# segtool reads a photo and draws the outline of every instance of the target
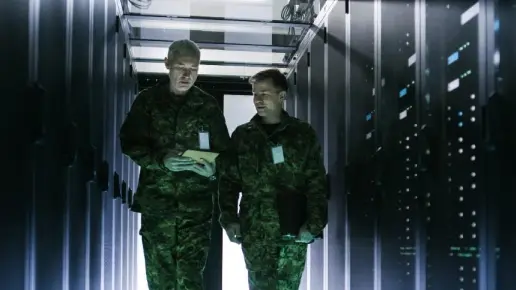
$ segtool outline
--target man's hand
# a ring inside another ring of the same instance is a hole
[[[307,244],[313,241],[314,237],[307,229],[306,225],[303,225],[300,230],[298,236],[296,240],[297,243],[303,243]]]
[[[236,223],[231,223],[225,228],[226,234],[227,234],[230,241],[234,243],[240,244],[241,242],[240,224]]]
[[[173,152],[171,152],[166,155],[163,160],[163,163],[166,168],[173,172],[187,171],[192,169],[195,164],[195,162],[192,158],[180,156]]]
[[[200,175],[205,177],[209,177],[213,176],[216,172],[216,166],[215,162],[211,163],[203,159],[201,164],[197,163],[194,164],[189,170]]]

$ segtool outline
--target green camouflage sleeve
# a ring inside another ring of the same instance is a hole
[[[229,145],[230,141],[230,137],[229,134],[224,115],[220,108],[216,106],[213,111],[212,119],[213,117],[212,129],[210,133],[210,142],[212,145],[212,151],[221,153],[225,151]]]
[[[305,169],[307,184],[307,196],[308,218],[306,225],[309,232],[315,236],[321,234],[327,223],[327,207],[328,209],[327,192],[328,188],[325,168],[321,148],[314,130],[310,127],[310,135],[308,139],[309,140],[310,148]]]
[[[237,136],[238,129],[232,134],[228,149],[220,156],[218,164],[219,172],[218,202],[220,213],[219,222],[224,229],[229,223],[238,223],[238,200],[241,189],[241,176],[238,168],[237,145],[238,143]]]
[[[146,98],[149,96],[140,93],[136,98],[132,105],[130,110],[120,130],[120,134],[119,134],[122,152],[129,157],[142,168],[151,169],[158,169],[165,170],[162,161],[167,152],[155,147],[155,140],[150,136],[151,118],[148,110]]]

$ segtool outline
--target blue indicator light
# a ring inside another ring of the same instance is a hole
[[[370,113],[366,115],[366,121],[370,121],[372,118],[372,114]]]
[[[454,53],[448,57],[448,65],[452,64],[453,63],[459,59],[459,52],[456,52]]]
[[[494,25],[494,30],[495,32],[499,31],[500,27],[500,23],[499,19],[496,19]]]
[[[458,127],[463,127],[463,122],[459,122],[458,125]]]
[[[402,89],[399,93],[399,97],[401,98],[407,94],[407,89],[406,88]]]
[[[459,113],[458,111],[458,116],[463,116],[463,112],[461,110]]]

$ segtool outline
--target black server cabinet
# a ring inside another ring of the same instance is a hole
[[[104,256],[103,233],[103,219],[105,194],[102,189],[102,173],[100,169],[104,163],[105,149],[105,131],[107,126],[106,121],[106,95],[107,73],[105,68],[107,47],[106,43],[108,23],[105,21],[109,11],[106,8],[106,0],[94,1],[93,13],[92,58],[93,69],[91,70],[92,76],[91,107],[90,106],[91,138],[96,150],[95,159],[96,181],[94,185],[90,185],[90,198],[88,202],[90,210],[89,224],[90,240],[90,251],[89,278],[89,287],[92,289],[100,289],[102,284]]]
[[[30,210],[34,216],[34,224],[26,225],[34,228],[30,236],[32,247],[26,251],[32,256],[34,273],[30,273],[33,284],[42,289],[64,289],[68,284],[66,271],[68,270],[67,257],[65,250],[67,245],[65,228],[67,204],[67,183],[66,164],[59,154],[61,148],[59,141],[68,137],[64,134],[72,124],[66,113],[66,88],[70,88],[70,84],[66,82],[66,72],[65,68],[71,65],[66,59],[67,52],[66,43],[67,38],[66,25],[66,5],[60,2],[40,6],[40,15],[37,31],[32,31],[39,36],[38,57],[34,81],[39,81],[45,90],[46,112],[43,123],[45,128],[45,142],[40,145],[34,145],[31,158],[33,162],[32,170],[33,206]]]
[[[10,171],[6,188],[10,193],[5,201],[9,208],[16,209],[17,215],[8,215],[6,228],[15,227],[12,238],[18,247],[5,247],[13,261],[7,260],[3,285],[10,289],[99,289],[103,278],[111,282],[109,269],[114,260],[104,264],[105,251],[113,248],[113,243],[102,244],[113,231],[102,220],[112,222],[112,216],[106,218],[103,207],[112,204],[112,197],[101,192],[115,183],[105,181],[109,170],[103,170],[102,160],[114,156],[114,151],[107,153],[105,149],[114,145],[109,138],[116,135],[114,131],[107,132],[103,129],[115,127],[114,120],[106,120],[113,110],[113,98],[128,97],[117,93],[114,88],[119,87],[120,92],[128,86],[134,89],[134,81],[126,76],[124,83],[115,83],[121,72],[114,71],[115,66],[125,61],[121,54],[115,55],[115,43],[124,42],[116,23],[115,1],[18,1],[2,2],[2,10],[7,17],[2,17],[2,39],[10,39],[7,53],[2,49],[2,56],[9,58],[6,74],[2,70],[2,86],[7,89],[14,103],[3,107],[7,118],[1,123],[10,127],[4,134],[11,141],[5,150],[13,160],[5,164]],[[126,262],[126,271],[119,276],[129,276],[131,266]],[[123,285],[109,283],[112,289],[124,288]],[[132,254],[125,252],[127,262]],[[127,282],[125,288],[130,290],[131,286]]]
[[[416,21],[418,8],[415,1],[391,2],[382,1],[379,21],[381,37],[379,60],[381,71],[381,78],[378,83],[381,97],[378,103],[380,112],[381,147],[382,163],[382,193],[386,196],[382,201],[380,210],[382,218],[380,222],[381,254],[381,289],[402,289],[406,290],[417,289],[418,270],[417,265],[419,257],[424,256],[421,240],[421,233],[419,200],[421,196],[418,140],[419,122],[418,106],[417,67],[416,61],[418,45]]]
[[[293,115],[297,118],[304,121],[308,121],[308,101],[310,93],[309,88],[310,86],[309,81],[309,69],[310,71],[309,62],[309,54],[311,53],[307,52],[302,55],[297,65],[296,72],[297,70],[296,96]]]
[[[516,131],[516,83],[513,76],[516,69],[516,40],[514,36],[514,28],[516,24],[516,0],[499,0],[493,1],[494,9],[494,19],[491,28],[494,33],[494,49],[489,57],[493,58],[494,75],[489,76],[494,84],[493,90],[489,92],[488,111],[488,127],[490,148],[489,153],[496,162],[492,162],[488,168],[490,177],[489,187],[498,190],[492,195],[494,208],[489,212],[489,217],[494,220],[494,225],[491,229],[490,235],[496,237],[496,272],[494,276],[496,289],[505,290],[512,289],[516,283],[516,277],[512,270],[516,264],[516,232],[511,222],[514,218],[514,214],[516,206],[516,184],[515,180],[516,174],[516,156],[514,149],[516,145],[516,138],[512,132]]]
[[[289,91],[287,95],[286,104],[285,109],[290,115],[295,116],[295,105],[297,97],[297,74],[295,71],[289,76],[288,80],[289,86]]]
[[[345,2],[338,2],[328,17],[327,24],[326,64],[327,76],[326,84],[327,96],[326,100],[327,112],[326,118],[327,128],[327,144],[328,172],[330,177],[330,198],[328,216],[327,236],[328,266],[328,290],[337,290],[344,289],[349,286],[348,274],[350,269],[347,259],[349,252],[348,231],[345,183],[349,182],[344,177],[347,154],[347,148],[349,125],[349,81],[348,76],[350,62],[349,53],[349,26],[345,15],[347,11]]]
[[[448,16],[446,6],[442,3],[428,2],[422,14],[425,18],[423,23],[426,28],[423,32],[425,50],[422,83],[423,81],[421,106],[420,110],[422,117],[422,121],[427,127],[426,133],[434,131],[434,134],[422,135],[427,140],[433,140],[432,144],[428,143],[423,156],[434,164],[425,163],[432,177],[425,192],[426,212],[425,224],[427,256],[425,268],[425,283],[427,289],[440,289],[447,286],[449,281],[455,279],[457,271],[452,264],[446,262],[449,258],[449,254],[446,237],[453,234],[453,229],[447,225],[454,212],[453,207],[449,200],[447,174],[447,152],[448,148],[445,133],[446,98],[447,84],[445,71],[447,66],[446,38],[443,26]]]
[[[514,43],[513,39],[514,0],[452,2],[415,0],[411,1],[345,1],[337,4],[328,18],[326,80],[327,156],[330,175],[346,176],[345,180],[332,178],[328,235],[329,289],[365,287],[375,289],[504,289],[514,284],[514,277],[509,271],[514,263],[513,245],[516,238],[509,221],[516,206],[513,195],[514,189],[514,138],[509,132],[514,132],[514,82],[509,81],[514,68]],[[311,121],[316,113],[315,101],[317,77],[315,66],[315,50],[313,45],[310,53],[308,113]],[[298,100],[288,108],[303,116],[304,75],[304,56],[301,60],[296,73]],[[316,259],[312,256],[310,274],[315,274]],[[311,287],[318,287],[313,279]]]
[[[433,109],[432,116],[425,115],[436,127],[440,127],[440,145],[434,146],[435,157],[441,161],[442,165],[437,167],[443,172],[440,176],[442,183],[429,194],[428,201],[427,234],[428,252],[426,270],[426,288],[431,289],[442,289],[446,287],[469,289],[491,289],[490,258],[493,253],[489,240],[486,198],[489,193],[486,182],[488,173],[485,169],[486,159],[484,139],[485,135],[484,119],[485,115],[484,104],[486,100],[486,38],[486,11],[483,1],[460,1],[444,5],[440,3],[430,3],[426,7],[426,44],[425,93],[426,100]],[[436,118],[441,118],[441,122],[436,122]]]
[[[325,66],[325,49],[326,29],[320,29],[317,35],[312,41],[309,55],[307,56],[310,70],[309,81],[308,113],[308,120],[316,132],[320,144],[323,149],[324,156],[328,155],[326,148],[325,139],[327,134],[326,130],[327,126],[325,123],[327,113],[326,102],[326,93],[325,81],[326,77]],[[324,285],[325,249],[323,239],[313,243],[310,247],[310,258],[307,262],[310,278],[310,284],[308,289],[317,289],[320,285]]]
[[[90,11],[90,1],[76,1],[69,13],[67,27],[67,32],[70,38],[68,44],[70,50],[67,55],[71,63],[67,72],[67,79],[70,83],[69,92],[69,111],[77,127],[77,150],[74,164],[68,171],[69,176],[67,198],[68,206],[68,242],[69,284],[68,288],[82,290],[89,286],[90,240],[89,216],[90,212],[88,190],[94,169],[91,165],[94,157],[94,150],[91,143],[90,106],[93,87],[91,81],[93,76],[90,70],[92,68],[90,52],[94,45],[90,38],[91,26],[90,15],[94,10]],[[94,191],[93,194],[101,194]]]
[[[309,75],[310,71],[309,64],[309,52],[305,52],[301,57],[296,67],[295,73],[292,74],[289,88],[290,92],[286,102],[286,108],[285,108],[290,115],[304,121],[308,121],[308,101],[310,93],[309,89],[310,85],[309,80]],[[305,266],[305,270],[303,275],[300,288],[304,290],[306,286],[310,269],[309,262],[310,258],[308,253],[307,262],[307,266]]]
[[[373,183],[375,167],[373,159],[376,151],[376,132],[375,124],[376,120],[375,59],[375,13],[376,5],[375,1],[352,1],[349,5],[350,20],[349,51],[350,64],[349,69],[349,89],[348,118],[349,125],[347,149],[347,180],[346,184],[347,198],[347,221],[349,225],[349,254],[350,268],[349,285],[350,289],[375,289],[375,268],[376,258],[375,254],[377,245],[376,234],[377,212],[375,208],[376,191]]]
[[[125,52],[123,37],[123,33],[117,33],[114,40],[116,44],[113,48],[115,51],[115,57],[116,61],[114,65],[115,77],[113,80],[114,86],[114,101],[113,116],[114,134],[109,137],[113,139],[114,152],[113,159],[113,165],[114,171],[118,178],[115,186],[117,195],[114,201],[114,219],[115,223],[113,228],[114,242],[113,248],[114,252],[114,279],[115,289],[123,287],[122,266],[123,268],[123,231],[124,221],[123,217],[125,212],[124,206],[121,199],[123,195],[122,186],[124,175],[123,160],[126,156],[122,156],[120,142],[118,135],[119,130],[125,117],[124,104],[124,88],[122,87],[124,70],[123,56]]]
[[[439,260],[433,267],[433,271],[443,272],[443,267],[455,274],[429,284],[434,287],[453,287],[471,289],[479,289],[480,279],[485,278],[485,272],[481,271],[482,263],[486,261],[487,252],[486,245],[481,245],[481,229],[485,220],[483,214],[483,195],[485,191],[480,181],[485,178],[482,163],[483,153],[481,117],[481,106],[485,94],[482,88],[482,82],[485,82],[482,62],[485,58],[479,48],[480,7],[477,1],[461,1],[450,5],[442,13],[446,13],[445,23],[447,28],[441,36],[447,38],[444,46],[446,67],[444,72],[446,84],[445,99],[445,121],[444,132],[446,147],[446,195],[441,196],[449,206],[447,210],[441,209],[440,213],[446,216],[446,223],[441,225],[439,231],[428,237],[430,241],[440,245],[439,250],[449,254],[447,258]]]
[[[116,9],[114,1],[107,1],[107,13],[106,17],[107,27],[106,32],[107,36],[106,41],[106,58],[105,62],[106,72],[106,81],[105,85],[106,91],[106,96],[112,96],[105,98],[106,106],[105,119],[106,117],[104,143],[105,141],[104,158],[108,166],[109,187],[104,200],[103,228],[104,232],[103,237],[103,255],[104,289],[109,290],[116,290],[116,275],[115,268],[116,258],[115,254],[116,244],[115,245],[116,230],[115,226],[117,219],[115,205],[113,200],[115,196],[115,191],[119,186],[119,178],[114,178],[115,166],[115,139],[117,134],[116,127],[116,116],[115,109],[117,104],[116,95],[116,80],[117,76],[116,68],[118,53],[118,42],[116,36]]]

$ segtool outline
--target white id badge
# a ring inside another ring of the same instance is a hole
[[[199,132],[199,148],[203,150],[210,150],[210,143],[209,132]]]
[[[273,163],[275,164],[279,164],[284,162],[285,160],[284,158],[283,149],[281,145],[277,145],[279,146],[272,147],[272,151]]]

